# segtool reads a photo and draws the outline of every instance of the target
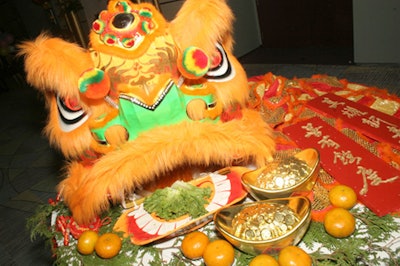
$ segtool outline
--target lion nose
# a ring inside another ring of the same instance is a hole
[[[122,29],[126,28],[130,26],[134,20],[134,16],[130,13],[122,13],[115,16],[112,23],[115,28]]]

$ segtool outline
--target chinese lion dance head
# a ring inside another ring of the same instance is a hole
[[[225,0],[187,0],[173,20],[168,23],[153,5],[147,3],[135,4],[125,0],[111,0],[92,25],[89,48],[85,49],[73,43],[44,34],[20,45],[20,54],[24,56],[27,81],[44,95],[48,106],[49,116],[45,131],[51,143],[60,149],[67,159],[66,176],[60,183],[57,189],[78,223],[89,223],[113,204],[121,202],[126,194],[142,188],[151,183],[161,183],[183,175],[186,169],[204,169],[211,166],[224,167],[240,163],[262,166],[272,158],[275,146],[271,131],[258,112],[245,108],[249,93],[246,74],[232,52],[232,27],[233,15]]]

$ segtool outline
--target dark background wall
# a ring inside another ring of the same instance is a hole
[[[294,56],[299,52],[292,48],[299,44],[312,53],[317,48],[325,47],[329,44],[338,51],[345,51],[345,62],[366,63],[400,63],[400,36],[399,32],[400,18],[400,0],[325,0],[228,0],[238,18],[235,27],[235,35],[240,57],[250,49],[260,46],[275,50],[269,51],[271,56],[259,59],[268,64],[268,58],[274,58],[275,62],[288,63],[280,60],[280,53],[290,60],[290,52]],[[77,10],[76,15],[79,21],[81,36],[87,36],[91,23],[101,9],[106,8],[107,0],[49,0],[52,9],[44,8],[42,4],[45,0],[0,0],[0,46],[4,43],[4,31],[12,34],[16,41],[33,38],[44,30],[72,41],[83,42],[74,30],[70,30],[67,24],[64,10],[60,7],[60,3],[78,2],[82,4],[83,9]],[[183,2],[182,0],[160,0],[161,8],[168,18],[172,18]],[[248,23],[255,20],[255,37],[250,39]],[[327,56],[325,63],[335,63]],[[336,54],[330,58],[337,58]],[[307,63],[315,63],[311,60]]]

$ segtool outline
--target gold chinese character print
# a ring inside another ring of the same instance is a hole
[[[374,186],[378,186],[381,184],[387,183],[391,183],[398,179],[399,177],[400,176],[395,176],[391,178],[384,180],[380,177],[379,176],[377,172],[372,169],[368,169],[362,166],[358,166],[358,169],[357,174],[361,174],[363,178],[363,186],[361,190],[359,192],[360,195],[366,195],[368,192],[368,181],[371,181],[370,185]]]

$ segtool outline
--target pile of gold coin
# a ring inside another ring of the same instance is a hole
[[[263,189],[275,190],[288,188],[293,186],[300,182],[307,177],[311,173],[311,169],[306,162],[295,157],[289,157],[284,159],[278,163],[273,163],[264,171],[258,176],[257,181],[257,186]]]
[[[235,236],[245,240],[259,241],[272,239],[283,235],[290,231],[299,222],[299,218],[294,211],[285,205],[279,204],[270,204],[266,203],[247,207],[236,214],[232,222],[233,231]]]

